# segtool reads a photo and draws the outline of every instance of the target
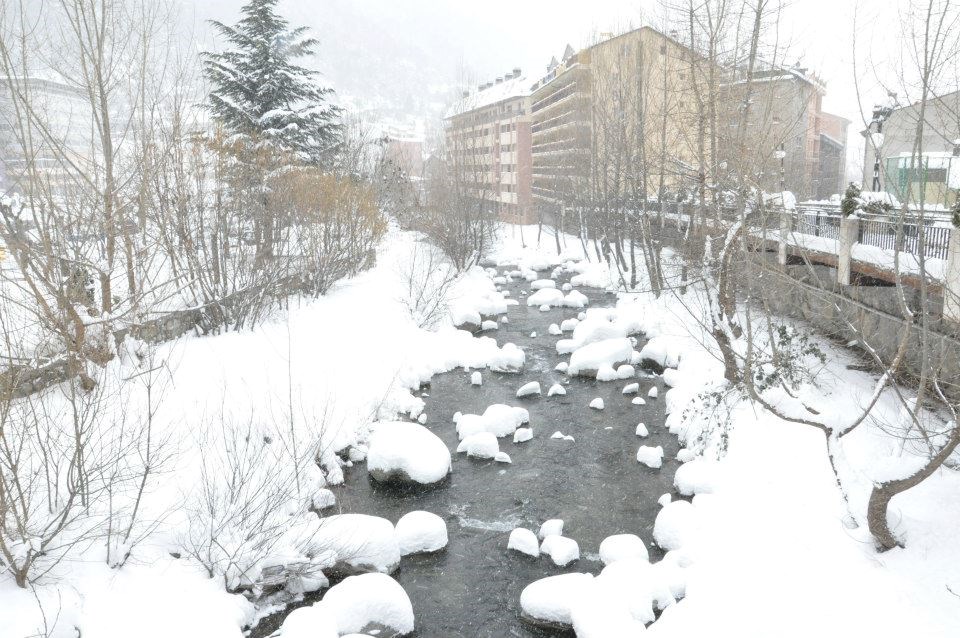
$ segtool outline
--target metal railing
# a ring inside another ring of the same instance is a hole
[[[860,221],[858,240],[860,244],[869,245],[896,252],[903,252],[928,259],[947,259],[949,254],[949,246],[952,228],[948,226],[905,222],[902,225],[902,233],[898,236],[899,221],[874,218],[867,218]]]

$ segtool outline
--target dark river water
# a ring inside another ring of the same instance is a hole
[[[409,495],[380,487],[370,481],[363,462],[347,469],[345,484],[335,489],[340,511],[378,515],[394,522],[411,510],[428,510],[446,519],[450,545],[438,554],[405,556],[395,577],[410,596],[416,618],[416,635],[422,638],[538,636],[561,635],[536,629],[520,621],[519,594],[527,584],[542,577],[573,571],[599,572],[602,566],[597,555],[600,542],[611,534],[634,533],[650,544],[660,495],[671,491],[679,442],[665,430],[663,400],[645,397],[650,385],[661,385],[660,378],[637,371],[646,405],[638,406],[620,392],[629,381],[599,382],[577,378],[571,379],[553,369],[559,361],[570,358],[556,354],[557,337],[548,335],[548,326],[579,314],[576,310],[528,308],[520,291],[529,289],[527,282],[516,282],[506,287],[521,305],[509,307],[509,323],[485,335],[520,346],[526,352],[526,365],[520,375],[483,371],[483,387],[471,386],[468,371],[458,370],[434,377],[431,386],[423,389],[429,428],[445,442],[453,454],[453,476],[439,488]],[[500,448],[512,457],[512,465],[476,460],[453,452],[459,444],[452,416],[457,411],[480,414],[494,402],[528,408],[534,439],[517,445],[509,437],[500,440]],[[519,525],[537,531],[542,522],[553,517],[565,520],[564,535],[578,541],[582,559],[562,569],[545,556],[534,559],[507,549],[508,532]],[[635,454],[640,444],[664,446],[664,468],[655,471],[636,462]],[[543,397],[515,399],[517,389],[528,381],[540,381]],[[590,299],[591,307],[614,306],[616,298],[600,291],[581,289]],[[268,635],[281,618],[266,618],[252,635]],[[558,382],[566,386],[566,396],[546,397],[547,388]],[[634,434],[638,422],[646,423],[651,435],[643,440]],[[599,411],[588,408],[590,400],[602,396],[606,409]],[[575,442],[549,439],[556,430],[575,437]],[[659,559],[661,552],[650,546],[651,560]]]

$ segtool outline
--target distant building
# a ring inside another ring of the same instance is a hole
[[[957,200],[960,184],[960,90],[928,101],[925,110],[921,157],[916,154],[916,137],[920,116],[920,104],[877,106],[867,129],[861,133],[866,139],[863,169],[865,189],[886,192],[909,204],[950,207]]]
[[[697,129],[690,78],[690,50],[673,38],[646,26],[602,41],[577,52],[568,45],[560,61],[551,60],[546,75],[534,85],[531,99],[532,125],[533,192],[537,205],[555,214],[567,206],[617,206],[629,197],[655,197],[662,191],[675,191],[697,179],[692,169],[696,156],[695,140],[685,133]]]
[[[0,78],[0,192],[26,192],[32,187],[64,188],[70,181],[70,165],[84,165],[93,152],[92,117],[87,97],[80,91],[60,81],[37,77],[21,78]],[[37,127],[23,128],[17,118],[18,104],[13,95],[27,96],[31,109],[44,124],[46,136]],[[32,183],[35,176],[41,184]]]
[[[415,137],[395,137],[388,135],[384,147],[384,160],[390,163],[405,174],[408,178],[419,179],[423,177],[424,160],[423,155],[423,141]]]
[[[846,142],[850,120],[822,111],[821,116],[820,149],[818,175],[813,196],[820,200],[825,200],[836,194],[843,194],[846,186],[846,161],[847,147]]]
[[[490,212],[498,214],[501,220],[516,223],[531,223],[534,219],[531,191],[531,158],[530,83],[518,67],[504,76],[480,86],[477,90],[464,93],[462,99],[447,113],[445,134],[448,157],[448,168],[467,178],[472,195],[488,205]]]
[[[751,157],[757,159],[759,163],[750,167],[762,189],[768,192],[790,191],[799,199],[817,198],[821,192],[821,170],[820,163],[823,119],[822,100],[826,90],[823,84],[815,75],[800,67],[786,68],[775,67],[756,71],[748,84],[742,70],[734,70],[732,79],[724,85],[724,99],[731,129],[736,128],[743,118],[745,96],[750,91],[750,107],[745,130],[746,143]],[[735,154],[738,150],[729,146],[725,150]],[[832,190],[833,178],[825,189]],[[844,140],[836,139],[835,146]]]

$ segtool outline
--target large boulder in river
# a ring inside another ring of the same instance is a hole
[[[380,422],[376,426],[369,442],[367,457],[367,466],[370,476],[378,482],[405,485],[432,485],[443,481],[451,470],[451,455],[443,441],[426,428],[416,423],[398,422]]]
[[[321,608],[333,618],[340,635],[360,632],[385,638],[390,638],[410,635],[414,630],[415,618],[410,599],[401,585],[388,575],[371,573],[347,578],[330,589],[316,606]]]
[[[370,572],[393,573],[399,567],[401,555],[393,524],[388,520],[380,517],[362,514],[351,513],[330,516],[320,519],[310,539],[311,545],[326,554],[327,560],[333,566],[324,568],[324,573],[332,578]]]
[[[593,577],[590,573],[568,573],[540,579],[526,586],[521,593],[520,599],[522,620],[537,627],[550,631],[569,631],[573,624],[571,612],[576,600],[583,596],[592,585]]]

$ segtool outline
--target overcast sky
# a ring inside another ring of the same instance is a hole
[[[568,42],[578,49],[597,34],[659,21],[660,0],[451,0],[281,0],[281,10],[293,23],[309,25],[321,41],[320,64],[332,81],[357,94],[357,83],[383,84],[384,91],[417,90],[427,83],[454,83],[466,68],[476,80],[490,79],[520,65],[529,77],[538,77],[553,54],[559,57]],[[851,119],[851,142],[856,145],[863,124],[854,81],[854,52],[855,14],[861,86],[866,111],[883,93],[867,60],[881,60],[898,24],[904,0],[787,0],[779,41],[789,43],[788,64],[797,61],[817,73],[827,84],[824,109]],[[181,0],[199,24],[210,18],[233,22],[244,0]],[[366,86],[375,95],[378,86]],[[418,76],[412,69],[420,69],[425,77]]]

